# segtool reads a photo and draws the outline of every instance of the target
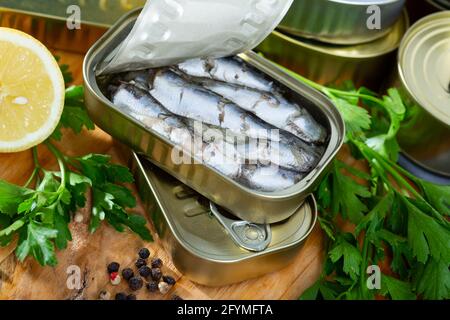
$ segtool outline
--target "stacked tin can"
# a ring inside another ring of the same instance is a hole
[[[443,11],[426,16],[415,23],[408,31],[402,41],[399,51],[396,79],[391,85],[397,86],[407,104],[407,115],[406,120],[399,133],[399,142],[407,158],[438,177],[447,178],[443,182],[448,184],[450,180],[450,49],[450,11]]]
[[[368,1],[354,0],[296,0],[276,31],[271,34],[258,48],[265,56],[321,84],[339,84],[346,80],[352,80],[356,86],[365,85],[375,89],[379,88],[385,76],[393,68],[395,61],[395,52],[399,45],[401,40],[409,25],[408,15],[402,11],[406,0],[372,0]]]

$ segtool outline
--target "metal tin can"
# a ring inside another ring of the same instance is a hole
[[[380,87],[386,74],[390,74],[395,64],[395,52],[399,45],[403,36],[409,25],[409,20],[405,10],[402,18],[398,20],[389,33],[384,37],[369,43],[352,46],[338,46],[298,39],[284,34],[276,30],[258,46],[256,50],[261,52],[268,58],[316,82],[323,84],[339,84],[344,81],[351,80],[358,86],[363,85],[376,89]]]
[[[271,234],[270,242],[265,249],[257,252],[247,250],[236,244],[218,220],[212,215],[208,204],[208,200],[155,166],[133,153],[131,161],[133,170],[140,195],[152,219],[164,246],[171,256],[176,268],[188,278],[193,281],[207,286],[220,286],[238,282],[259,276],[282,268],[289,264],[296,256],[314,227],[317,217],[317,210],[315,201],[312,195],[307,198],[303,206],[296,210],[294,214],[285,221],[270,226]]]
[[[97,66],[125,37],[130,30],[140,11],[135,11],[127,15],[104,35],[91,49],[86,56],[83,67],[83,71],[86,89],[85,93],[86,105],[91,116],[98,125],[114,137],[131,147],[139,153],[147,156],[152,162],[215,203],[238,215],[241,219],[257,223],[272,223],[284,220],[294,213],[317,184],[343,143],[344,129],[343,121],[335,106],[330,101],[317,91],[302,84],[277,68],[270,62],[252,52],[248,52],[239,56],[247,63],[267,75],[286,88],[291,98],[307,108],[317,120],[328,130],[329,140],[324,153],[317,165],[308,175],[297,184],[290,188],[279,192],[260,192],[246,188],[215,170],[202,164],[188,163],[176,164],[171,157],[174,146],[166,139],[150,131],[137,121],[112,104],[102,93],[98,85],[95,72]]]
[[[450,43],[450,11],[443,11],[428,16],[415,23],[406,34],[401,44],[398,55],[398,79],[402,93],[409,106],[406,120],[399,133],[398,138],[403,151],[413,159],[429,169],[438,173],[450,176]]]
[[[300,36],[334,44],[344,44],[348,45],[369,42],[382,37],[387,34],[401,15],[405,0],[373,0],[369,1],[353,0],[296,0],[280,24],[278,29],[295,36]],[[379,14],[381,26],[374,28],[369,28],[368,21],[373,13]]]

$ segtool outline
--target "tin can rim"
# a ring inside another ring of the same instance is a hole
[[[272,72],[278,75],[282,73],[284,78],[279,82],[295,91],[292,86],[304,88],[310,95],[309,97],[315,104],[319,104],[325,100],[335,108],[328,108],[324,107],[320,110],[334,119],[330,121],[331,131],[330,135],[333,139],[329,143],[321,159],[315,168],[311,171],[298,183],[290,188],[276,192],[267,192],[251,189],[244,186],[230,178],[220,174],[215,168],[207,167],[247,194],[251,193],[255,197],[262,199],[283,200],[297,197],[299,193],[311,187],[319,176],[324,171],[340,149],[344,142],[343,136],[345,131],[345,125],[343,120],[333,103],[320,92],[311,87],[305,85],[294,78],[287,73],[278,68]],[[143,130],[148,131],[140,122],[128,115],[119,111],[100,91],[98,87],[97,81],[89,81],[96,77],[92,58],[101,49],[105,41],[112,37],[119,32],[114,26],[120,26],[140,12],[141,8],[137,8],[122,16],[113,27],[108,30],[88,51],[83,62],[83,76],[85,85],[87,90],[111,109],[111,111],[119,114]],[[238,55],[248,62],[248,58],[254,58],[253,66],[267,67],[271,62],[265,59],[254,52],[250,51]],[[165,138],[155,132],[151,132],[156,136],[163,141],[171,145]],[[287,82],[292,82],[291,86]]]
[[[310,40],[304,41],[295,38],[278,31],[273,31],[272,34],[277,37],[296,46],[302,47],[331,56],[334,56],[344,58],[361,59],[374,58],[379,56],[388,54],[398,49],[401,42],[402,35],[406,32],[410,24],[410,21],[406,9],[404,9],[402,15],[392,28],[386,35],[371,42],[359,44],[360,45],[333,45],[322,43],[314,42]],[[392,36],[392,34],[398,34],[397,39],[388,47],[379,51],[373,50],[372,52],[366,49],[372,47],[376,49],[379,48],[381,43],[385,42],[388,37]],[[365,48],[367,52],[361,54],[361,49],[363,49]]]
[[[433,27],[439,20],[444,19],[450,20],[450,11],[437,12],[426,16],[418,21],[408,30],[403,38],[399,48],[397,60],[397,68],[401,83],[407,91],[408,94],[413,98],[414,102],[421,106],[437,120],[450,127],[450,112],[445,112],[445,106],[442,107],[425,103],[423,101],[417,93],[412,88],[408,81],[404,68],[405,52],[408,48],[410,43],[414,40],[417,35],[417,32],[421,30],[425,27],[428,28]],[[422,42],[417,45],[424,44]]]

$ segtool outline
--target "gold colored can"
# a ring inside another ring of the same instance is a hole
[[[380,88],[386,74],[390,74],[395,65],[395,53],[409,25],[409,20],[405,10],[402,18],[398,20],[387,35],[369,43],[349,46],[331,45],[293,37],[278,31],[273,32],[256,48],[266,57],[320,84],[339,84],[347,80],[352,80],[356,86],[364,85],[376,89]]]
[[[281,269],[293,261],[316,224],[317,216],[317,210],[315,201],[312,195],[307,198],[303,206],[285,221],[267,227],[270,232],[270,238],[264,250],[253,251],[245,249],[234,241],[229,233],[212,213],[209,201],[205,198],[144,159],[133,153],[131,157],[131,164],[140,195],[152,219],[165,248],[169,252],[176,267],[185,276],[195,282],[210,286],[221,286],[242,281]],[[243,223],[247,226],[243,229],[249,242],[256,239],[254,225],[243,221],[237,221],[233,218],[236,223]]]
[[[407,118],[399,133],[399,141],[403,151],[411,158],[430,170],[442,175],[450,176],[450,43],[450,11],[443,11],[428,16],[415,23],[406,34],[401,44],[398,55],[398,83],[404,98],[409,102]]]

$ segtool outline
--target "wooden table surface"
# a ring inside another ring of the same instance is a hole
[[[282,270],[251,280],[228,286],[215,288],[198,285],[190,281],[177,271],[155,234],[155,242],[145,243],[131,232],[119,233],[104,224],[94,235],[88,232],[89,212],[87,208],[80,211],[81,222],[71,222],[70,227],[73,238],[67,249],[57,253],[59,264],[54,268],[41,266],[30,257],[20,264],[14,256],[14,245],[0,249],[0,299],[96,299],[100,290],[107,290],[112,294],[121,291],[129,292],[124,281],[117,287],[110,285],[105,266],[112,261],[119,261],[122,267],[131,266],[136,258],[137,250],[144,246],[149,248],[153,256],[160,256],[164,262],[163,272],[174,276],[178,282],[165,297],[160,294],[150,294],[144,289],[138,293],[138,299],[169,299],[174,293],[185,299],[297,299],[302,292],[316,281],[321,272],[323,257],[323,235],[317,226],[293,263]],[[59,145],[66,153],[79,155],[93,152],[111,154],[115,162],[124,163],[119,150],[110,136],[98,128],[96,130],[76,136],[70,132],[65,132],[63,139]],[[33,164],[31,150],[12,154],[0,154],[0,178],[16,184],[24,184],[33,170]],[[55,54],[61,57],[61,62],[69,64],[74,76],[74,84],[82,84],[82,55],[78,54],[54,50]],[[77,266],[81,269],[82,286],[79,290],[68,288],[67,283],[68,276],[67,271],[70,266]],[[56,161],[44,146],[39,146],[39,160],[46,168],[56,168]],[[148,217],[140,203],[134,210]]]

